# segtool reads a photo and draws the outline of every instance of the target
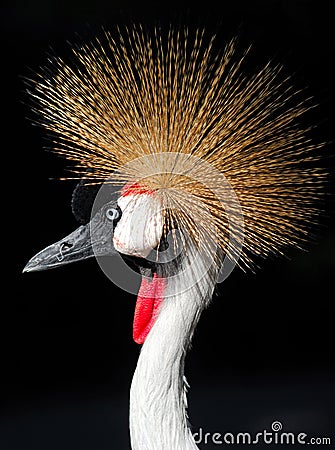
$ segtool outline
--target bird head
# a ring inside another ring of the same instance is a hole
[[[201,29],[192,34],[189,29],[171,30],[166,34],[156,27],[151,36],[137,26],[120,32],[116,37],[109,33],[89,44],[73,47],[74,64],[57,57],[28,84],[38,122],[53,136],[53,150],[73,163],[73,174],[97,184],[113,177],[116,184],[124,187],[90,214],[89,201],[76,199],[84,185],[76,189],[72,206],[82,225],[71,234],[40,252],[29,261],[24,271],[49,269],[96,255],[108,255],[115,252],[145,261],[153,249],[158,248],[174,225],[199,248],[199,261],[204,267],[221,266],[221,254],[244,270],[258,267],[258,259],[272,255],[283,255],[287,247],[303,247],[310,236],[310,227],[319,221],[318,203],[323,197],[326,172],[319,164],[321,143],[314,143],[309,134],[311,127],[298,122],[314,106],[309,99],[301,98],[302,92],[294,88],[280,65],[266,64],[249,76],[243,68],[248,52],[239,53],[234,39],[217,53],[214,38]],[[152,288],[143,284],[143,290],[152,293],[160,290],[158,283]],[[198,263],[189,265],[195,274]]]
[[[142,258],[146,258],[154,248],[158,246],[162,237],[164,217],[160,202],[156,197],[153,192],[136,183],[125,185],[122,190],[111,195],[112,199],[103,204],[98,206],[98,210],[91,215],[90,211],[98,186],[86,184],[82,182],[76,187],[72,200],[72,209],[75,216],[81,224],[76,230],[57,242],[48,246],[33,257],[24,268],[24,272],[38,271],[55,268],[70,263],[86,259],[95,255],[102,256],[107,256],[117,252],[126,255]]]
[[[82,181],[75,189],[72,200],[72,209],[75,216],[82,225],[66,237],[47,247],[35,255],[24,268],[24,272],[39,271],[54,268],[95,256],[108,256],[118,251],[126,261],[130,258],[140,269],[149,270],[149,278],[143,276],[135,312],[133,335],[135,341],[139,344],[143,343],[154,323],[157,309],[162,299],[160,294],[163,278],[158,279],[154,265],[144,260],[159,245],[163,235],[164,215],[160,201],[152,190],[148,190],[138,183],[125,185],[122,190],[108,195],[107,201],[101,201],[101,196],[97,195],[97,200],[93,201],[99,186],[86,184]]]

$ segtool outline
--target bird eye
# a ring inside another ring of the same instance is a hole
[[[114,208],[108,208],[106,211],[106,216],[108,220],[114,221],[116,220],[120,217],[120,213],[118,209]]]

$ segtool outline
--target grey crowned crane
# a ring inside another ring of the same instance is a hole
[[[105,33],[103,39],[73,49],[73,64],[57,58],[28,84],[38,122],[53,135],[54,151],[74,162],[73,177],[81,180],[73,195],[73,212],[82,225],[67,237],[41,251],[29,261],[24,271],[44,270],[90,257],[118,253],[138,266],[142,277],[135,310],[133,332],[135,341],[142,346],[130,393],[130,429],[132,450],[188,450],[197,448],[188,424],[184,369],[185,357],[201,313],[210,303],[216,283],[226,277],[234,265],[252,270],[260,256],[283,253],[287,247],[303,245],[308,239],[310,226],[317,221],[325,174],[318,161],[321,144],[313,143],[300,119],[313,105],[292,87],[290,78],[284,76],[282,67],[269,63],[251,73],[245,73],[244,64],[249,52],[237,53],[235,39],[218,51],[219,43],[202,29],[192,33],[186,28],[144,31],[141,26],[133,26],[113,34]],[[103,184],[117,186],[110,195],[91,215],[92,200]]]

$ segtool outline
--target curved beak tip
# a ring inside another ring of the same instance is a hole
[[[30,271],[29,267],[29,263],[23,268],[22,273],[25,273]]]
[[[31,261],[29,261],[25,266],[22,271],[22,273],[25,273],[35,271],[37,270],[36,265],[35,268],[33,264],[31,264]]]
[[[43,270],[49,267],[46,265],[45,267],[43,264],[43,260],[39,257],[38,256],[41,252],[39,254],[30,259],[23,269],[22,272],[23,273],[39,271]]]

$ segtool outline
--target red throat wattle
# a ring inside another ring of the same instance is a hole
[[[143,344],[153,326],[158,315],[159,310],[163,297],[164,291],[166,286],[166,282],[164,278],[160,277],[155,273],[151,281],[147,278],[143,276],[137,299],[134,316],[133,327],[133,338],[136,343]],[[135,182],[136,183],[128,182],[122,189],[121,193],[122,197],[142,195],[153,195],[154,191],[139,183]]]
[[[143,276],[137,299],[134,316],[133,329],[133,338],[136,343],[143,344],[148,334],[153,326],[158,315],[159,309],[163,299],[164,290],[166,286],[166,282],[164,278],[160,277],[155,273],[151,282]]]

